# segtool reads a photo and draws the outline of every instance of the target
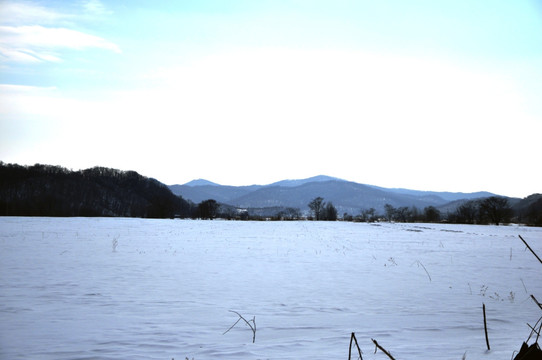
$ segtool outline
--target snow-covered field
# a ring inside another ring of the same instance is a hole
[[[355,332],[365,359],[389,359],[381,352],[374,353],[373,337],[397,359],[461,359],[466,352],[466,359],[509,359],[530,333],[527,322],[533,326],[542,313],[530,298],[530,293],[542,300],[542,266],[517,237],[521,235],[542,256],[542,229],[513,226],[467,226],[436,224],[376,224],[329,222],[249,222],[81,218],[22,218],[0,217],[0,359],[7,359],[195,359],[347,359],[351,332]],[[252,344],[252,330],[242,322],[222,335],[239,318],[230,309],[256,321],[256,341]],[[486,351],[481,303],[486,305],[491,352]]]

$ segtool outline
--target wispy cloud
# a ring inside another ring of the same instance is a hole
[[[32,63],[48,61],[59,62],[61,58],[58,52],[65,49],[74,49],[81,50],[89,48],[98,48],[113,51],[117,53],[121,52],[120,48],[115,44],[100,37],[64,28],[49,28],[37,25],[32,26],[0,26],[0,55],[3,61],[8,62],[19,62]]]
[[[101,1],[97,0],[88,0],[84,2],[83,6],[86,11],[91,14],[98,15],[98,16],[111,15],[113,12],[106,7]]]
[[[121,51],[118,45],[101,37],[76,30],[71,29],[69,24],[77,20],[78,15],[66,13],[55,9],[46,8],[40,5],[28,2],[0,2],[0,60],[4,63],[24,63],[57,62],[62,61],[61,52],[65,50],[83,50],[93,48],[101,49],[120,53]],[[86,13],[99,14],[107,13],[106,8],[98,1],[86,1],[83,7]]]
[[[0,95],[4,96],[8,93],[16,94],[19,93],[28,93],[35,92],[52,91],[57,89],[54,87],[42,87],[36,86],[20,85],[0,84]]]
[[[44,25],[51,24],[55,24],[75,18],[73,17],[75,16],[55,9],[50,9],[37,4],[26,1],[20,1],[16,2],[10,1],[0,1],[0,24],[5,25],[34,24],[40,24]]]
[[[0,45],[0,56],[1,62],[5,63],[9,62],[24,63],[36,63],[48,61],[49,62],[60,62],[61,60],[58,56],[54,54],[41,51],[41,52],[34,51],[28,48],[19,48],[7,46]],[[1,30],[0,35],[1,37]]]

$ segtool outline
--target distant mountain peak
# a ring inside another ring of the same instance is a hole
[[[319,175],[305,179],[308,182],[313,182],[332,181],[345,181],[345,180],[338,178],[325,175]]]
[[[271,184],[268,186],[274,186],[293,187],[303,185],[307,183],[315,182],[336,181],[344,181],[344,180],[337,178],[325,175],[318,175],[316,176],[304,179],[291,179],[279,181]]]
[[[198,186],[220,186],[219,184],[209,181],[205,179],[196,179],[189,182],[184,184],[184,185],[193,187]]]

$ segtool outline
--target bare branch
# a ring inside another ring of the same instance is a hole
[[[224,335],[230,331],[233,327],[235,327],[236,324],[240,321],[241,321],[241,318],[239,318],[229,329],[225,331],[222,335]]]
[[[542,304],[539,302],[537,300],[534,296],[534,295],[531,294],[531,297],[536,304],[540,307],[541,310],[542,308]]]
[[[432,281],[431,277],[429,273],[421,261],[417,260],[416,262],[419,268],[420,265],[423,268],[427,275],[431,283]]]
[[[487,348],[488,352],[490,349],[490,344],[489,344],[487,328],[486,317],[485,305],[483,302],[483,312],[484,326],[485,336]]]
[[[391,360],[395,360],[395,358],[386,350],[381,346],[380,346],[376,340],[372,339],[371,339],[377,348],[379,349],[387,355]],[[376,350],[375,348],[375,352],[376,354]]]
[[[256,330],[255,315],[252,320],[248,321],[239,313],[235,311],[231,310],[228,311],[237,314],[239,317],[239,319],[227,330],[223,333],[223,335],[230,331],[237,323],[242,320],[249,326],[253,333],[253,343],[255,342]],[[252,325],[251,323],[252,321]]]
[[[542,317],[540,317],[533,327],[531,325],[527,323],[527,324],[531,329],[532,330],[529,336],[526,341],[528,343],[534,332],[535,333],[537,334],[536,341],[537,343],[542,329]],[[539,324],[540,324],[538,331],[536,329]]]
[[[519,237],[523,242],[526,246],[539,261],[541,263],[542,263],[542,259],[540,259],[540,258],[528,244],[521,236],[522,235],[518,235]]]
[[[356,338],[354,332],[352,332],[350,342],[349,351],[349,355],[348,360],[351,360],[351,355],[352,343],[354,340],[358,351],[359,357],[360,360],[363,360],[362,355],[362,353]]]

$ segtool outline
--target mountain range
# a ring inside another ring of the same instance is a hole
[[[469,193],[422,191],[397,188],[386,188],[358,183],[323,175],[309,178],[293,180],[283,180],[268,185],[228,186],[222,185],[203,179],[194,180],[182,185],[169,185],[170,190],[175,194],[196,203],[209,199],[240,208],[267,208],[288,207],[297,208],[303,211],[308,211],[308,202],[317,197],[322,197],[327,202],[331,202],[340,213],[359,214],[362,209],[374,208],[379,212],[383,212],[385,203],[395,207],[414,206],[422,209],[428,206],[445,207],[449,203],[487,197],[496,195],[485,191]]]

